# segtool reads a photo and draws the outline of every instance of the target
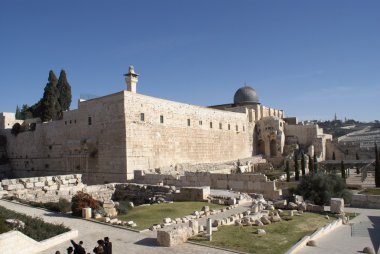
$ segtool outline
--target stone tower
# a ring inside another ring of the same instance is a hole
[[[139,77],[139,75],[135,73],[134,68],[132,65],[130,67],[129,65],[129,70],[127,74],[124,74],[125,78],[125,81],[127,86],[127,90],[133,93],[136,93],[137,89],[138,75]]]

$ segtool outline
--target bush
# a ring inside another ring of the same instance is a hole
[[[4,221],[10,218],[21,220],[25,223],[25,228],[20,230],[19,231],[37,241],[41,241],[63,233],[69,231],[70,229],[63,225],[59,225],[47,223],[42,220],[42,219],[29,216],[12,211],[0,206],[0,221]],[[10,229],[5,226],[0,223],[0,231]]]
[[[87,193],[85,193],[80,191],[75,195],[72,197],[72,201],[71,208],[73,215],[77,216],[81,216],[82,214],[82,209],[85,208],[92,208],[93,211],[97,210],[99,207],[99,202],[91,197],[92,196]]]
[[[133,210],[133,207],[131,206],[129,201],[119,201],[119,205],[116,208],[119,215],[124,215],[128,213],[132,208]]]
[[[302,180],[300,184],[295,191],[296,194],[302,195],[305,199],[313,201],[316,205],[329,205],[331,197],[338,198],[343,198],[345,201],[345,203],[350,203],[352,194],[347,188],[343,178],[333,175],[327,175],[319,173],[320,174],[309,175],[305,176]]]
[[[58,202],[58,207],[60,212],[65,213],[67,213],[71,211],[71,206],[72,206],[71,202],[66,199],[62,198],[60,198]]]

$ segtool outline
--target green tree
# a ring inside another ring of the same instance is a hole
[[[309,154],[308,159],[309,172],[314,173],[314,165],[312,157],[311,157]]]
[[[298,161],[298,157],[296,152],[294,152],[294,160],[295,176],[295,180],[298,181],[299,181],[299,174],[300,176]]]
[[[66,74],[64,70],[61,70],[57,85],[57,86],[59,93],[59,103],[61,107],[61,111],[65,111],[70,109],[71,102],[72,100],[71,87],[68,82],[67,79]]]
[[[53,71],[51,70],[50,69],[49,75],[48,82],[44,90],[43,99],[42,97],[41,106],[41,119],[43,122],[52,120],[57,119],[58,116],[61,110],[58,99],[59,97],[59,92],[57,88],[57,79]]]
[[[310,174],[304,177],[298,186],[295,193],[301,195],[305,198],[304,199],[313,201],[316,205],[327,205],[332,197],[340,198],[344,198],[345,203],[350,203],[352,193],[348,190],[344,181],[342,178],[336,175],[324,174],[318,173],[320,174]]]
[[[314,164],[314,169],[315,173],[318,173],[318,163],[317,158],[315,152],[314,154],[314,160],[313,158]]]
[[[341,177],[345,180],[346,179],[346,175],[345,168],[343,160],[341,162]]]
[[[332,156],[332,160],[336,160],[335,152],[333,152]]]
[[[20,114],[21,120],[24,120],[33,118],[33,115],[31,111],[30,110],[30,109],[27,104],[24,104],[22,107]]]
[[[379,155],[377,147],[377,145],[375,142],[375,183],[376,187],[380,187],[380,168]]]
[[[306,165],[305,160],[305,156],[302,152],[301,157],[301,167],[302,175],[303,177],[306,173],[305,171]]]
[[[21,120],[21,113],[19,108],[17,104],[15,115],[15,119],[17,120]]]
[[[289,162],[287,159],[286,164],[285,170],[286,174],[286,178],[287,176],[286,181],[289,182],[290,182],[290,173]]]

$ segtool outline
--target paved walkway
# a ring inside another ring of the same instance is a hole
[[[330,233],[316,240],[317,247],[309,247],[307,246],[296,254],[338,254],[342,253],[346,254],[353,253],[362,253],[363,248],[367,246],[373,248],[377,254],[380,244],[380,209],[371,209],[345,208],[346,212],[356,212],[361,214],[349,222],[352,225],[343,225]]]
[[[102,239],[106,236],[110,237],[110,238],[113,243],[113,252],[119,254],[142,253],[146,254],[153,253],[161,254],[180,253],[186,254],[203,253],[208,253],[212,254],[217,253],[232,253],[230,252],[189,244],[185,244],[169,248],[157,246],[156,241],[156,232],[150,232],[138,233],[84,220],[65,215],[49,212],[41,209],[29,207],[19,204],[2,200],[0,200],[0,205],[12,210],[32,216],[37,217],[41,217],[46,222],[62,224],[79,231],[79,237],[75,241],[83,240],[85,249],[88,253],[92,253],[98,239]],[[51,254],[58,250],[62,253],[66,253],[66,249],[72,244],[68,242],[42,252],[41,254]],[[220,214],[214,215],[213,218],[221,218],[245,209],[250,204],[246,204],[244,207],[240,207],[228,211],[222,215]]]

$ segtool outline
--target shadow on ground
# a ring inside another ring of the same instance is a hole
[[[156,238],[145,238],[143,239],[142,239],[134,243],[134,244],[139,245],[141,245],[151,247],[155,247],[159,246],[157,242]]]
[[[368,228],[368,231],[376,254],[378,252],[380,244],[380,216],[368,216],[369,219],[373,225],[373,228]]]

